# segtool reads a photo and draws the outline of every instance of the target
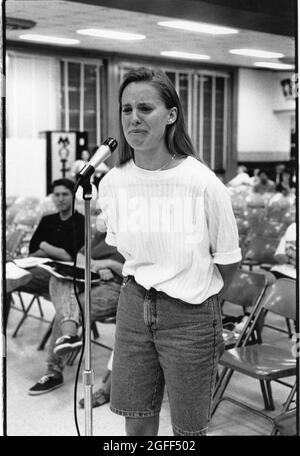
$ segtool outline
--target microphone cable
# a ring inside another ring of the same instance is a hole
[[[76,238],[75,219],[74,214],[75,216],[75,205],[76,193],[78,189],[79,184],[77,180],[73,193],[72,204],[72,213],[73,221],[72,225],[73,229],[73,235],[74,249],[75,253],[73,265],[73,286],[74,292],[79,309],[81,317],[82,335],[82,346],[80,350],[80,355],[76,371],[74,387],[74,396],[73,394],[74,399],[73,410],[75,425],[78,436],[81,436],[79,427],[78,423],[77,410],[77,392],[79,377],[80,370],[84,352],[85,344],[85,324],[84,313],[82,308],[80,302],[77,290],[76,277],[77,252],[76,243]]]

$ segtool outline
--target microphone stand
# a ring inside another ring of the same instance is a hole
[[[92,186],[90,180],[90,175],[94,172],[97,165],[106,158],[114,151],[118,144],[116,140],[112,138],[108,138],[103,144],[104,148],[101,152],[93,162],[93,158],[86,169],[86,167],[81,170],[79,180],[77,181],[76,188],[81,185],[83,189],[83,195],[85,210],[85,306],[84,310],[85,320],[85,348],[84,352],[85,364],[85,368],[83,373],[84,395],[85,421],[85,432],[86,436],[92,436],[92,390],[94,382],[94,372],[91,368],[91,323],[90,321],[91,299],[91,225],[90,221],[91,215],[90,202],[92,198]],[[99,151],[102,150],[100,146]]]
[[[94,382],[94,372],[91,367],[91,323],[90,319],[91,307],[91,221],[90,223],[91,215],[90,202],[92,198],[92,186],[89,177],[79,182],[83,189],[83,195],[85,211],[85,305],[84,309],[85,323],[85,347],[84,352],[85,368],[83,372],[84,397],[85,419],[85,436],[93,436],[92,406],[92,390]]]

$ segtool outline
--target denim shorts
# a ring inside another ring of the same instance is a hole
[[[190,304],[157,291],[152,288],[148,291],[136,282],[133,277],[126,277],[122,286],[118,305],[110,407],[113,412],[126,417],[139,418],[159,415],[163,398],[165,384],[167,389],[174,435],[183,435],[190,436],[205,435],[209,425],[212,397],[219,358],[224,350],[219,302],[216,294],[199,305]]]

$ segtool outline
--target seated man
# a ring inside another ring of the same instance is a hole
[[[250,185],[251,181],[251,179],[248,173],[247,168],[246,166],[242,165],[238,167],[237,171],[237,175],[230,180],[227,184],[228,187],[238,187],[242,185]]]
[[[271,268],[271,272],[278,278],[286,277],[296,279],[296,224],[294,221],[287,229],[280,241],[274,256],[276,261],[279,265],[276,265]]]
[[[274,181],[268,178],[268,174],[267,173],[264,169],[260,169],[257,176],[259,180],[253,187],[253,192],[262,194],[265,193],[272,193],[276,190]]]
[[[84,216],[76,211],[72,217],[72,196],[75,184],[70,179],[58,179],[52,183],[53,200],[58,212],[54,214],[44,216],[37,227],[31,239],[29,247],[29,256],[34,257],[42,257],[65,261],[72,261],[76,253],[84,245]],[[34,294],[48,294],[49,288],[50,273],[39,266],[28,269],[32,275],[30,282],[25,285],[16,290]]]
[[[52,301],[56,309],[56,313],[48,350],[47,365],[47,370],[45,375],[32,387],[28,390],[30,395],[36,395],[46,393],[63,385],[63,377],[62,373],[65,365],[65,355],[75,349],[81,346],[82,342],[77,335],[77,331],[80,320],[80,312],[74,291],[73,281],[62,280],[55,277],[51,277],[49,290]],[[102,233],[97,232],[93,240],[91,250],[91,255],[92,259],[91,266],[92,271],[99,273],[100,279],[100,283],[91,287],[91,323],[103,318],[115,315],[118,303],[119,295],[122,282],[122,271],[124,259],[117,251],[115,247],[110,246],[105,243],[106,232]],[[79,295],[79,300],[82,308],[84,304],[84,285],[80,282],[77,287]],[[77,265],[84,267],[85,261],[82,251],[78,254]]]

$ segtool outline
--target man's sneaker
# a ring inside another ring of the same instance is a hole
[[[82,345],[82,341],[77,335],[75,336],[65,335],[56,340],[55,346],[53,350],[56,355],[62,356],[68,354],[81,347]]]
[[[51,391],[63,385],[64,381],[63,380],[63,376],[61,375],[58,376],[54,374],[47,374],[42,377],[35,385],[28,390],[28,394],[31,395],[37,395],[46,393]]]

